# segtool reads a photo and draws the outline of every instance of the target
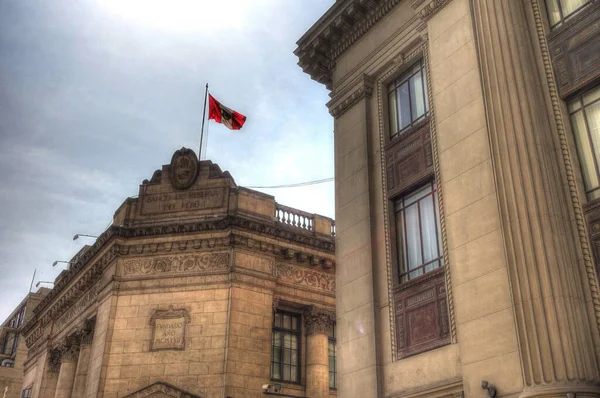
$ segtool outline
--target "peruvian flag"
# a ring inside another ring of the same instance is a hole
[[[209,93],[209,120],[214,119],[218,123],[222,123],[227,127],[232,130],[238,130],[242,127],[246,120],[246,116],[243,115],[229,108],[224,106],[213,97]]]

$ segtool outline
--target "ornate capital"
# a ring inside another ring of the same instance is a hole
[[[307,334],[327,334],[329,330],[333,325],[335,321],[335,312],[322,308],[314,306],[311,306],[304,310],[304,316],[305,322],[307,329]]]
[[[60,349],[54,348],[53,348],[49,350],[48,357],[48,370],[49,372],[58,373],[60,369],[61,359],[62,354]]]

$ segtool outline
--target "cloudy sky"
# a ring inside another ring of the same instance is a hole
[[[51,266],[55,260],[67,260],[90,240],[71,241],[74,233],[100,234],[111,222],[113,213],[126,197],[137,195],[140,182],[169,161],[173,151],[183,146],[198,150],[204,89],[206,82],[216,99],[249,117],[243,129],[235,133],[211,121],[209,125],[207,157],[231,172],[239,186],[279,185],[333,177],[333,122],[324,105],[328,98],[326,89],[302,72],[293,53],[298,38],[335,2],[329,0],[0,0],[0,263],[0,321],[6,318],[28,291],[35,268],[37,281],[52,281],[62,268]],[[283,204],[334,217],[333,182],[302,188],[265,190]]]

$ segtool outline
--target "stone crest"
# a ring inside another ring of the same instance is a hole
[[[195,182],[198,172],[198,159],[193,150],[182,147],[173,154],[170,165],[170,177],[173,186],[178,189],[185,189],[190,187]]]
[[[186,324],[190,321],[190,317],[186,309],[175,309],[171,305],[168,310],[155,310],[150,319],[150,325],[152,328],[152,337],[150,351],[174,349],[175,350],[185,350],[185,330]]]

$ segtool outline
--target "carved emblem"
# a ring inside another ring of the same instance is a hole
[[[173,349],[176,350],[185,350],[185,326],[190,321],[190,317],[186,309],[175,309],[171,305],[168,310],[155,310],[152,315],[149,322],[153,332],[150,351]]]
[[[173,186],[178,189],[185,189],[190,187],[196,179],[198,172],[198,160],[196,155],[192,149],[182,148],[174,153],[171,160],[170,178]]]

